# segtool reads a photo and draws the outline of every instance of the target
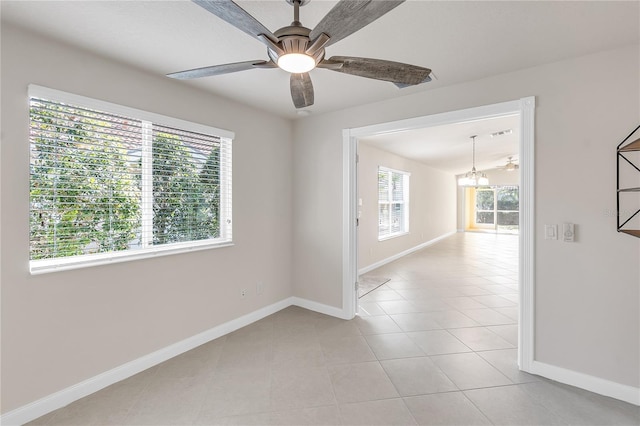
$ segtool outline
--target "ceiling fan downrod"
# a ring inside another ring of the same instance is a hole
[[[301,23],[299,19],[299,8],[301,5],[301,1],[299,0],[293,0],[292,2],[294,9],[294,19],[291,25],[294,26],[301,26]]]

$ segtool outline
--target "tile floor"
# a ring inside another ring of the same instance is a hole
[[[517,236],[460,233],[435,245],[371,272],[391,277],[391,281],[361,299],[361,315],[351,321],[339,320],[293,306],[105,389],[30,423],[36,425],[339,425],[558,425],[640,425],[640,408],[622,402],[542,379],[516,370],[517,335]]]

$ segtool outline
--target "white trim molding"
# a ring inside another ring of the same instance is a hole
[[[457,231],[453,231],[422,243],[416,246],[403,251],[384,259],[362,268],[358,270],[358,275],[361,275],[365,273],[378,268],[384,265],[394,261],[415,252],[434,244],[457,233]]]
[[[522,371],[530,371],[531,364],[534,360],[535,348],[535,218],[535,107],[535,97],[529,97],[519,100],[520,124],[520,140],[519,144],[520,166],[520,183],[519,196],[520,202],[519,225],[519,295],[518,360],[518,365]]]
[[[343,318],[349,319],[354,317],[357,311],[357,288],[356,288],[357,276],[357,169],[356,165],[358,160],[357,153],[357,140],[352,134],[352,130],[346,128],[343,132],[343,237],[342,252],[343,258],[342,262],[343,268]]]
[[[330,316],[342,319],[349,320],[354,317],[345,317],[344,310],[339,308],[320,303],[306,299],[297,297],[292,297],[292,305],[300,307],[316,312]]]
[[[555,366],[538,361],[533,361],[531,364],[530,372],[550,379],[556,381],[583,389],[592,392],[627,402],[635,405],[640,406],[640,388],[622,384],[560,367]]]

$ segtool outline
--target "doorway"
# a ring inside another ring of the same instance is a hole
[[[518,354],[518,366],[525,371],[530,371],[534,353],[533,328],[533,296],[534,292],[533,269],[534,229],[533,217],[534,207],[534,120],[535,98],[529,97],[514,101],[450,112],[351,129],[344,129],[343,134],[343,303],[343,317],[353,318],[357,311],[357,300],[356,285],[358,273],[357,266],[357,223],[358,219],[357,164],[358,140],[366,136],[396,133],[401,131],[515,115],[519,115],[520,140],[519,144],[520,162],[520,201],[519,224],[520,228],[518,285],[519,289]]]

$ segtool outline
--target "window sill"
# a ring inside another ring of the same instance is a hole
[[[54,272],[70,270],[116,263],[152,258],[162,256],[185,253],[196,251],[227,247],[235,245],[232,241],[218,242],[200,242],[180,243],[132,251],[127,251],[111,253],[104,253],[92,255],[74,256],[65,258],[38,260],[33,260],[29,262],[30,275],[36,275]]]
[[[409,233],[408,231],[404,232],[401,232],[387,235],[382,237],[378,237],[378,240],[379,242],[388,240],[406,235],[410,234]]]

